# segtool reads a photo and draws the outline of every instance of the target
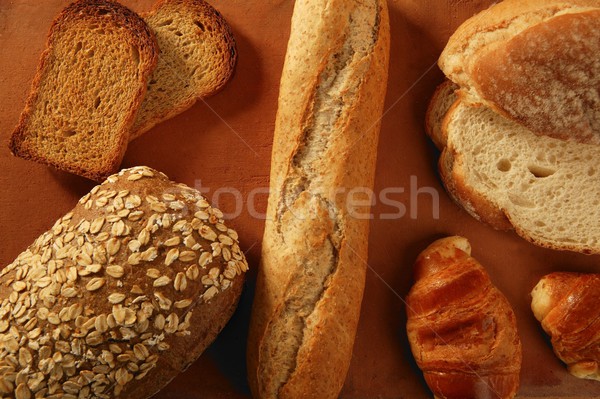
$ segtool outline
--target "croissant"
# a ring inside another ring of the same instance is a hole
[[[513,398],[518,390],[522,356],[521,344],[517,330],[515,315],[508,301],[492,283],[484,268],[470,255],[471,248],[467,238],[455,236],[437,240],[420,254],[415,263],[415,282],[406,299],[408,319],[407,324],[407,333],[412,352],[419,367],[423,372],[426,382],[436,398],[460,399],[479,398]]]
[[[598,369],[600,357],[600,274],[588,274],[557,272],[543,277],[534,288],[531,294],[532,298],[531,308],[536,318],[540,321],[543,328],[549,335],[555,353],[567,366],[570,373],[579,378],[600,380],[600,373]]]

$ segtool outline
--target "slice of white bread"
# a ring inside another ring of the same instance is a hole
[[[567,140],[600,144],[600,64],[597,59],[600,52],[600,0],[504,0],[472,17],[459,27],[451,37],[439,60],[440,67],[449,78],[460,86],[469,95],[468,100],[482,103],[505,116],[526,126],[536,133]]]
[[[468,103],[455,94],[451,83],[446,82],[439,88],[430,105],[428,112],[428,133],[439,146],[442,151],[439,162],[440,175],[446,188],[453,199],[474,217],[489,224],[498,229],[514,229],[521,236],[538,245],[554,249],[575,251],[588,254],[600,252],[600,167],[597,161],[600,157],[600,146],[565,141],[545,136],[539,136],[485,107]],[[451,101],[447,96],[453,96],[456,100],[448,110]]]
[[[157,66],[150,79],[146,96],[139,111],[130,136],[130,140],[137,138],[157,124],[190,108],[198,99],[212,95],[221,89],[229,80],[233,74],[237,56],[234,38],[231,29],[220,13],[203,0],[159,0],[144,18],[156,36],[160,49],[160,55]]]
[[[66,7],[53,22],[24,111],[8,145],[14,155],[51,165],[59,169],[99,181],[116,171],[122,161],[135,115],[143,100],[149,77],[156,64],[158,56],[158,47],[152,33],[144,21],[134,12],[115,2],[107,0],[80,0]]]

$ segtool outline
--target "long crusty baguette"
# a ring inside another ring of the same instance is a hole
[[[113,398],[141,399],[151,396],[194,361],[212,341],[233,313],[242,289],[247,264],[239,247],[237,233],[223,225],[222,213],[209,205],[197,190],[169,181],[165,175],[144,166],[121,171],[83,197],[72,211],[58,220],[51,229],[43,234],[11,264],[5,267],[0,274],[0,398]]]
[[[455,94],[452,83],[444,83],[433,97],[428,113],[428,132],[442,151],[439,162],[440,174],[447,190],[454,200],[473,216],[499,229],[515,229],[518,234],[537,245],[562,250],[570,250],[585,253],[600,253],[600,229],[596,221],[600,219],[600,169],[597,164],[600,154],[600,146],[566,141],[544,136],[539,136],[485,107],[471,104]],[[447,115],[441,120],[439,115]]]
[[[271,166],[271,185],[264,238],[248,343],[248,369],[250,385],[255,398],[295,398],[304,397],[335,398],[341,390],[350,361],[364,287],[367,253],[369,207],[364,201],[357,207],[347,206],[345,199],[350,189],[373,186],[377,144],[387,79],[389,48],[389,24],[386,2],[382,0],[335,0],[327,2],[315,0],[299,0],[295,4],[288,47],[281,82]]]
[[[209,4],[202,0],[162,0],[157,2],[149,13],[142,16],[155,35],[160,49],[160,54],[157,65],[150,78],[146,95],[138,113],[130,135],[130,140],[137,138],[157,124],[178,114],[191,107],[198,99],[212,95],[221,89],[229,80],[233,74],[237,56],[233,34],[226,20]]]
[[[446,75],[468,93],[470,101],[480,102],[509,118],[526,126],[535,133],[567,140],[600,144],[600,64],[597,60],[600,49],[600,0],[504,0],[466,21],[451,37],[439,60],[439,65]]]
[[[118,3],[108,0],[80,0],[67,7],[54,21],[49,33],[45,50],[42,54],[26,105],[10,141],[10,150],[17,156],[39,162],[98,181],[117,171],[126,150],[131,127],[144,96],[149,77],[156,64],[159,52],[154,36],[144,21],[136,14]]]

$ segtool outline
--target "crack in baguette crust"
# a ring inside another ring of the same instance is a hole
[[[345,238],[345,227],[340,208],[335,202],[335,193],[329,192],[332,188],[322,183],[323,169],[323,157],[330,147],[336,133],[347,121],[347,116],[357,99],[365,74],[370,70],[370,63],[363,60],[371,54],[378,39],[380,18],[380,11],[376,1],[365,1],[358,4],[349,16],[341,48],[330,55],[318,79],[312,106],[307,108],[304,118],[304,128],[281,189],[282,194],[278,204],[276,216],[276,230],[283,244],[290,234],[298,234],[298,229],[303,229],[310,244],[311,259],[296,259],[299,267],[294,268],[285,296],[286,300],[268,326],[266,334],[273,339],[266,340],[261,350],[261,357],[274,357],[277,362],[262,362],[260,374],[272,376],[260,390],[277,396],[296,368],[298,354],[305,340],[306,329],[311,323],[314,311],[325,293],[338,267],[340,250]]]

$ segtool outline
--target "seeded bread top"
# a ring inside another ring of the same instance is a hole
[[[74,209],[60,219],[0,273],[0,394],[23,398],[42,395],[47,398],[93,397],[108,398],[119,395],[129,398],[142,398],[154,393],[194,360],[214,338],[231,315],[241,291],[247,263],[239,247],[237,233],[224,224],[222,212],[212,206],[194,189],[171,182],[162,174],[146,167],[136,167],[113,175],[82,198]]]

